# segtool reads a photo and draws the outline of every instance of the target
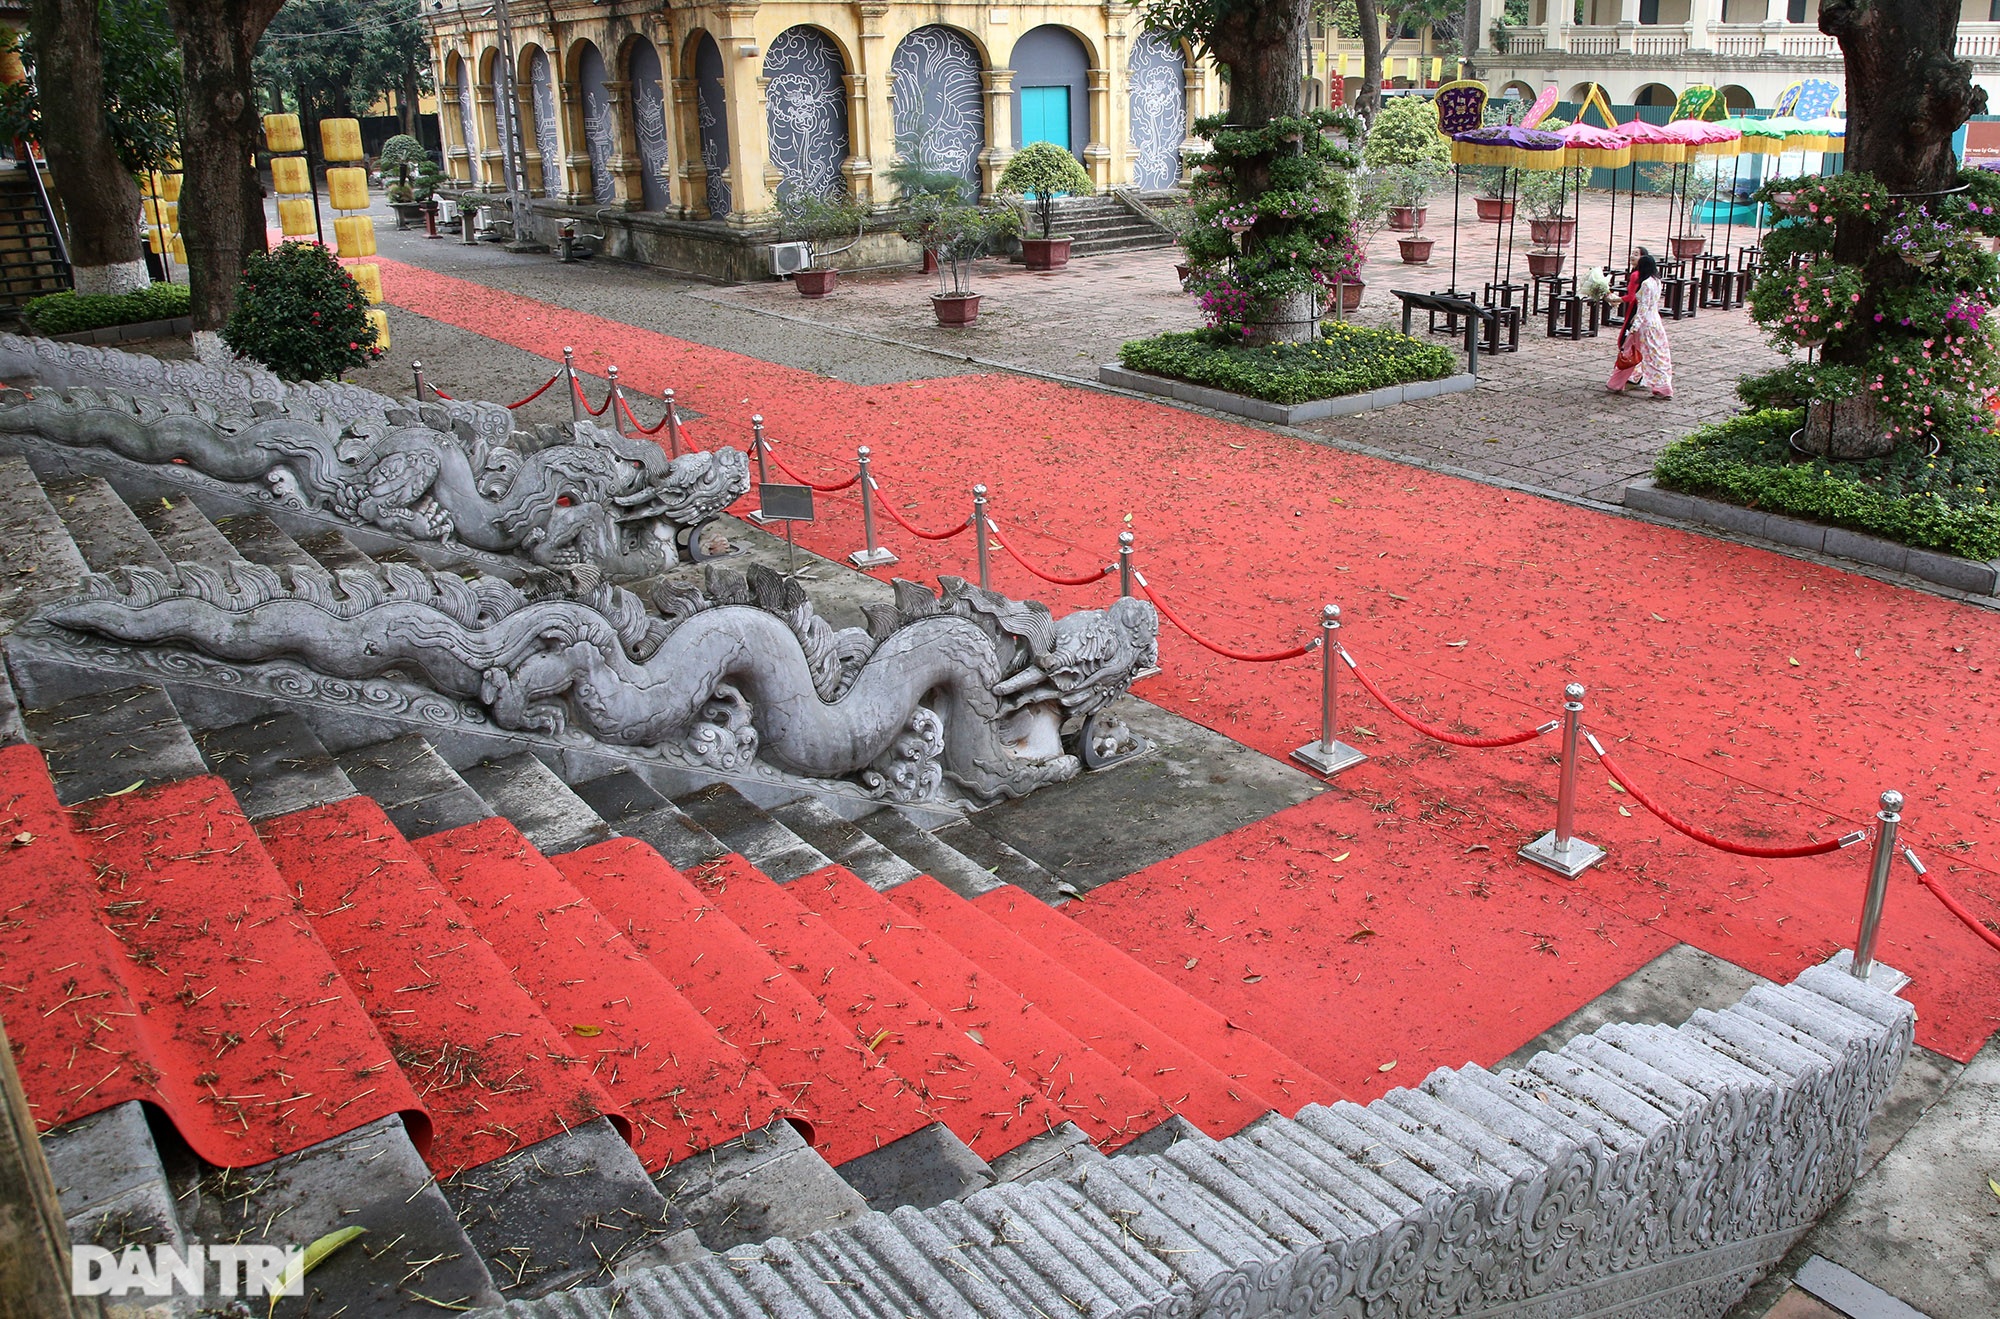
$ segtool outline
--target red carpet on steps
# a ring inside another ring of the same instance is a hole
[[[942,1122],[980,1157],[992,1160],[1058,1125],[1062,1117],[1023,1079],[1012,1075],[937,1007],[862,953],[823,920],[739,856],[730,855],[687,872],[699,891],[760,945],[836,1021],[843,1022],[903,1080],[929,1119]]]
[[[621,837],[551,859],[555,866],[720,1032],[771,1080],[811,1124],[813,1145],[836,1166],[920,1129],[934,1120],[847,1020],[829,1011],[787,975],[757,943],[645,843]]]
[[[1883,788],[1908,795],[1906,837],[1979,916],[2000,922],[2000,704],[1984,697],[2000,670],[2000,619],[1991,612],[1782,555],[1520,494],[1138,400],[1002,374],[861,388],[383,260],[388,297],[420,314],[559,360],[564,343],[584,345],[587,370],[615,361],[635,391],[670,387],[702,413],[696,434],[742,445],[746,414],[759,410],[788,464],[816,479],[851,473],[855,444],[871,445],[884,498],[926,528],[962,517],[973,481],[988,483],[1007,542],[1044,567],[1070,572],[1111,561],[1118,529],[1131,527],[1147,579],[1190,625],[1223,642],[1262,650],[1309,636],[1323,601],[1344,605],[1343,641],[1388,693],[1434,723],[1491,733],[1553,718],[1565,680],[1588,686],[1586,719],[1632,773],[1686,817],[1742,841],[1792,841],[1868,823]],[[1256,929],[1300,926],[1327,899],[1297,886],[1346,851],[1341,884],[1390,900],[1410,874],[1482,886],[1477,946],[1497,960],[1467,958],[1486,1032],[1430,1038],[1435,1049],[1477,1047],[1446,1062],[1510,1051],[1633,967],[1636,944],[1684,941],[1780,981],[1852,939],[1867,862],[1857,851],[1811,861],[1751,862],[1703,848],[1650,819],[1590,765],[1579,802],[1580,832],[1611,847],[1609,862],[1572,883],[1540,878],[1511,855],[1553,820],[1552,740],[1509,751],[1451,751],[1404,729],[1344,682],[1341,734],[1375,757],[1305,808],[1312,830],[1273,820],[1207,856],[1252,848],[1263,860],[1245,873],[1183,871],[1178,882],[1257,909]],[[2000,959],[1898,867],[1883,928],[1882,958],[1912,973],[1920,1043],[1966,1060],[2000,1023]],[[1217,658],[1164,626],[1161,673],[1138,694],[1275,757],[1317,734],[1319,658],[1253,666]],[[1404,975],[1393,986],[1361,969],[1342,994],[1342,1021],[1452,1018],[1463,1000],[1411,982],[1415,962],[1452,967],[1473,941],[1445,907],[1429,925],[1401,921],[1396,944],[1364,935],[1352,948],[1401,949]],[[1124,884],[1095,893],[1082,920],[1193,993],[1207,983]],[[1279,1014],[1324,960],[1274,943],[1265,979],[1231,989],[1232,1002]],[[824,496],[800,542],[836,558],[861,545],[858,495]],[[883,526],[905,578],[972,572],[972,545],[923,543]],[[1511,974],[1538,957],[1551,906],[1585,906],[1607,934],[1560,941],[1557,977]],[[994,587],[1068,608],[1102,605],[1116,587],[1050,588],[995,552]],[[1355,1093],[1378,1074],[1346,1071],[1275,1040],[1334,1084]],[[1393,849],[1346,846],[1377,835],[1385,816],[1402,824]],[[1369,425],[1405,424],[1393,409]]]
[[[1249,1033],[1207,1004],[1157,975],[1066,916],[1018,888],[1003,886],[975,899],[980,909],[1029,943],[1061,962],[1067,969],[1197,1053],[1218,1070],[1263,1094],[1284,1100],[1280,1110],[1289,1116],[1307,1103],[1332,1104],[1344,1098],[1343,1093],[1259,1037]]]
[[[716,1033],[715,1029],[507,820],[496,818],[419,839],[413,846],[448,887],[459,905],[557,1030],[567,1034],[569,1050],[588,1061],[590,1075],[633,1124],[636,1149],[649,1172],[763,1126],[789,1109],[775,1085]]]
[[[1062,1118],[1075,1123],[1101,1148],[1112,1149],[1166,1119],[1168,1113],[1159,1097],[1121,1072],[1118,1067],[1079,1040],[1002,979],[986,971],[842,867],[834,866],[793,882],[785,892],[814,911],[860,951],[946,1012],[948,1020],[1029,1084]]]
[[[1056,960],[1020,939],[980,910],[926,875],[889,889],[889,899],[998,979],[1042,995],[1034,1002],[1069,1031],[1210,1136],[1222,1138],[1278,1107],[1245,1084],[1227,1077],[1183,1045],[1071,973]],[[1127,1128],[1116,1133],[1121,1141],[1139,1133]]]
[[[426,1160],[441,1177],[487,1162],[605,1114],[630,1138],[631,1123],[593,1078],[581,1041],[566,1038],[538,1011],[423,859],[369,798],[355,798],[332,810],[310,810],[268,821],[260,828],[266,846],[345,978],[363,1002],[432,1116],[436,1132]]]

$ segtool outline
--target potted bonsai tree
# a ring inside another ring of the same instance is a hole
[[[1476,199],[1476,207],[1479,221],[1491,223],[1504,223],[1514,218],[1516,202],[1513,192],[1519,170],[1495,166],[1482,169],[1480,192]]]
[[[927,195],[912,200],[911,211],[920,214],[919,223],[929,249],[936,254],[940,290],[931,298],[939,325],[962,326],[976,322],[981,297],[968,287],[975,262],[1016,232],[1019,220],[1012,210],[986,207],[936,195]]]
[[[1388,168],[1386,173],[1393,191],[1394,203],[1390,212],[1391,227],[1410,230],[1407,236],[1398,239],[1400,251],[1405,264],[1428,263],[1434,240],[1421,233],[1427,214],[1425,202],[1444,174],[1445,169],[1427,158]],[[1410,219],[1407,225],[1397,221],[1398,211]]]
[[[384,185],[386,197],[397,214],[397,227],[401,229],[421,218],[423,197],[418,197],[415,172],[432,165],[429,154],[417,139],[409,135],[397,134],[386,141],[377,160],[378,173]]]
[[[1071,238],[1052,236],[1055,202],[1063,195],[1089,196],[1095,187],[1077,159],[1068,150],[1049,142],[1030,143],[1008,161],[999,180],[1000,189],[1032,203],[1040,236],[1021,239],[1028,270],[1050,271],[1063,267],[1069,258]]]
[[[1579,169],[1555,171],[1533,171],[1524,173],[1519,183],[1519,200],[1529,209],[1531,237],[1537,248],[1528,254],[1527,262],[1533,276],[1559,275],[1564,259],[1564,248],[1573,240],[1576,222],[1567,209],[1574,194],[1584,181],[1585,172]]]
[[[824,263],[858,242],[868,213],[865,205],[845,193],[829,198],[787,187],[780,190],[778,205],[781,233],[789,240],[806,242],[809,253],[808,267],[795,273],[794,282],[803,298],[820,298],[832,293],[838,272]]]

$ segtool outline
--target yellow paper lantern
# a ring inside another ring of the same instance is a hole
[[[365,314],[378,333],[374,347],[380,351],[386,351],[391,345],[389,326],[386,312],[378,309],[370,309]]]
[[[182,173],[168,173],[160,175],[161,183],[159,194],[164,200],[177,203],[181,193],[183,178]]]
[[[372,264],[357,264],[347,267],[348,272],[356,281],[370,304],[380,304],[383,298],[379,266]]]
[[[314,205],[309,198],[280,199],[278,206],[281,233],[287,237],[313,236],[318,233]]]
[[[366,210],[369,205],[366,169],[357,167],[330,168],[326,174],[329,198],[335,210],[350,211]]]
[[[156,226],[148,226],[146,230],[146,240],[150,251],[155,254],[160,254],[166,249],[167,238],[162,229]]]
[[[368,215],[339,217],[335,222],[337,254],[344,258],[366,257],[376,255],[377,251],[373,221]]]
[[[264,118],[264,129],[267,149],[274,153],[292,153],[304,150],[304,141],[299,116],[292,114],[266,114]]]
[[[174,234],[171,244],[173,259],[180,264],[187,265],[186,247],[182,235]]]
[[[320,126],[323,154],[328,161],[358,161],[364,158],[359,121],[351,118],[321,120]]]
[[[291,195],[306,194],[311,190],[307,163],[303,156],[278,156],[271,159],[273,190],[280,195]]]

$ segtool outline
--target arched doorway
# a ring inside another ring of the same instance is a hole
[[[613,139],[613,119],[607,87],[608,75],[601,53],[593,42],[580,42],[576,65],[581,104],[585,144],[590,163],[592,199],[600,204],[609,204],[615,197],[614,181],[609,166],[615,147]]]
[[[650,41],[642,37],[634,40],[628,49],[627,66],[633,126],[640,160],[643,210],[663,212],[671,203],[671,190],[665,174],[669,161],[662,69],[657,51]]]
[[[539,157],[540,189],[547,196],[559,196],[563,191],[562,149],[557,129],[558,113],[552,65],[546,51],[538,46],[531,49],[528,64],[528,77],[532,105],[534,144]]]
[[[1727,114],[1736,115],[1756,107],[1755,97],[1744,87],[1732,84],[1723,86],[1718,93]]]
[[[705,199],[710,219],[722,219],[732,213],[733,201],[728,175],[730,157],[723,64],[718,46],[710,34],[703,32],[696,37],[694,61],[699,152],[705,171]]]
[[[1671,89],[1663,85],[1654,83],[1642,86],[1634,93],[1632,102],[1635,106],[1670,108],[1675,105],[1678,97]]]
[[[482,176],[476,128],[476,113],[472,81],[466,60],[454,55],[448,63],[447,76],[451,89],[451,98],[457,102],[461,142],[465,151],[468,183],[476,187],[481,184]]]
[[[1148,30],[1134,42],[1128,66],[1131,133],[1134,150],[1133,183],[1141,189],[1164,189],[1175,185],[1181,174],[1181,145],[1187,133],[1185,60],[1181,50],[1167,38]]]
[[[1013,106],[1015,143],[1022,146],[1038,141],[1052,141],[1076,154],[1090,139],[1088,91],[1089,54],[1076,35],[1061,27],[1046,25],[1029,30],[1015,45],[1009,61],[1015,70]]]
[[[955,174],[977,187],[979,183],[979,157],[987,142],[981,60],[978,50],[967,36],[938,24],[913,29],[897,46],[890,62],[894,127],[898,154],[924,168]]]
[[[793,188],[820,197],[834,196],[846,187],[841,167],[850,152],[844,58],[828,34],[807,25],[784,30],[771,43],[764,58],[763,75],[766,80],[768,155],[781,176],[780,189]]]

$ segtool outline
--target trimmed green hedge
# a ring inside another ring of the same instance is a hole
[[[1396,332],[1339,322],[1325,326],[1318,342],[1250,346],[1234,328],[1177,332],[1125,343],[1120,350],[1120,363],[1127,368],[1281,404],[1293,404],[1354,394],[1405,383],[1441,379],[1459,370],[1454,352]]]
[[[2000,557],[2000,442],[1985,434],[1960,437],[1932,459],[1908,445],[1883,458],[1858,462],[1795,459],[1787,441],[1804,423],[1801,410],[1775,409],[1748,413],[1698,430],[1668,447],[1656,462],[1654,475],[1663,487],[1860,531],[1920,548],[1939,550],[1982,561]]]
[[[189,288],[184,284],[155,283],[142,290],[123,294],[85,294],[62,292],[31,299],[24,307],[23,316],[36,331],[51,336],[78,333],[106,327],[170,319],[190,315]]]

